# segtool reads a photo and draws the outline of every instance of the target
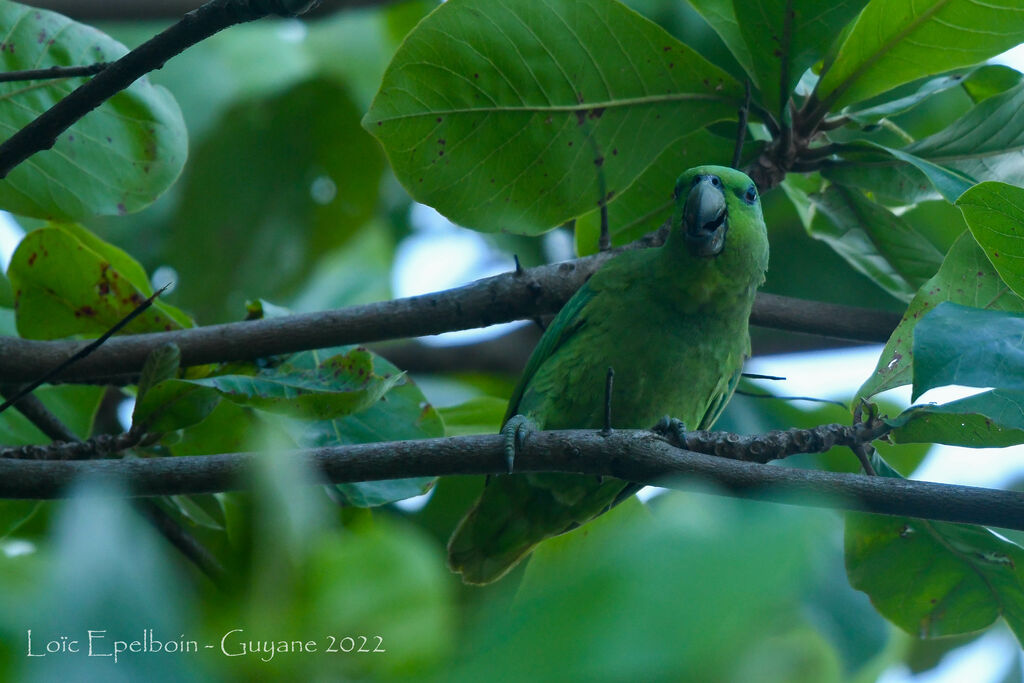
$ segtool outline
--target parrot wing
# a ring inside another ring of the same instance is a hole
[[[587,282],[583,285],[565,305],[551,322],[531,355],[516,387],[511,396],[506,413],[502,421],[502,427],[512,417],[518,413],[523,394],[534,376],[544,362],[583,326],[585,319],[582,313],[586,306],[595,297],[595,292]]]

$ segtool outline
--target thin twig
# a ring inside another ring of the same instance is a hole
[[[738,127],[736,141],[733,155],[731,163],[732,168],[739,169],[743,148],[746,138],[748,119],[751,97],[751,88],[750,79],[745,80],[745,90],[744,101],[738,111]]]
[[[100,336],[48,371],[44,373],[22,388],[12,397],[0,404],[0,414],[4,411],[40,386],[56,376],[75,363],[87,357],[114,335],[151,306],[155,300],[169,285],[164,285],[144,301],[139,304],[130,312]]]
[[[108,63],[100,62],[92,64],[79,66],[55,66],[37,69],[0,72],[0,83],[7,82],[16,82],[34,80],[46,80],[95,75],[107,67]]]

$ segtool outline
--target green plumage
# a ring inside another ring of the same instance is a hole
[[[749,178],[739,171],[715,165],[688,170],[678,180],[670,233],[664,247],[626,251],[605,264],[565,305],[540,340],[510,401],[505,421],[518,414],[530,419],[539,429],[602,428],[604,421],[606,369],[615,369],[611,412],[613,428],[650,428],[665,414],[679,419],[690,429],[710,428],[734,391],[744,361],[750,354],[748,319],[756,290],[763,281],[768,259],[768,242],[759,201]],[[525,474],[493,477],[478,501],[457,528],[449,544],[449,565],[469,583],[487,583],[501,577],[541,541],[578,526],[609,508],[631,485],[620,480],[568,474]]]

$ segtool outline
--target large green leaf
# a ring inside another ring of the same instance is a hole
[[[988,310],[1024,312],[1024,300],[1016,296],[1003,282],[970,233],[965,233],[950,249],[937,274],[921,287],[909,305],[901,321],[889,339],[879,359],[876,369],[858,390],[857,397],[868,397],[885,390],[910,383],[912,378],[912,344],[914,328],[924,314],[944,300]]]
[[[943,301],[919,321],[914,331],[913,354],[913,382],[915,399],[929,389],[954,384],[977,387],[991,387],[1003,389],[1024,390],[1024,314],[979,309]]]
[[[48,227],[30,232],[20,243],[11,260],[7,275],[15,289],[18,333],[25,338],[51,339],[75,335],[98,336],[121,320],[152,294],[153,290],[141,265],[122,250],[101,240],[81,226],[74,224],[52,224]],[[156,299],[150,309],[130,322],[124,329],[125,333],[155,332],[190,327],[192,323],[185,313]]]
[[[972,0],[872,0],[865,8],[839,50],[837,57],[818,83],[815,94],[833,110],[927,75],[981,62],[1024,41],[1024,9],[1013,1],[983,3]]]
[[[930,404],[914,406],[887,422],[894,427],[890,437],[897,443],[938,443],[977,448],[1002,447],[1024,443],[1024,392],[995,389],[941,405]]]
[[[710,163],[729,165],[735,142],[701,129],[673,143],[623,192],[615,197],[608,206],[609,231],[614,245],[626,244],[660,227],[670,216],[673,206],[673,192],[676,181],[683,172],[693,166]],[[582,255],[597,252],[600,227],[600,210],[594,210],[576,221],[576,240],[577,254]]]
[[[985,182],[977,185],[963,195],[957,202],[972,233],[1006,284],[1019,296],[1024,296],[1024,188],[997,182]]]
[[[897,215],[867,198],[858,190],[831,184],[823,193],[808,195],[817,212],[808,229],[811,236],[828,243],[856,269],[870,278],[895,297],[909,301],[920,286],[938,270],[944,256],[934,246]]]
[[[312,447],[440,437],[445,435],[445,428],[439,413],[426,399],[415,383],[384,358],[374,357],[374,368],[385,377],[391,376],[399,381],[386,395],[359,412],[334,419],[290,424],[290,431],[301,446]],[[435,478],[423,477],[405,479],[335,485],[344,503],[361,507],[376,506],[422,494],[433,485]],[[320,355],[337,349],[310,353]]]
[[[136,211],[152,203],[178,177],[187,156],[187,135],[178,106],[167,90],[152,85],[144,76],[100,106],[58,137],[52,149],[38,153],[18,166],[0,184],[0,208],[38,218],[71,221],[99,214],[115,215]],[[88,64],[115,60],[127,52],[125,47],[97,30],[48,11],[4,1],[0,3],[0,32],[3,36],[0,70],[5,71]],[[85,80],[83,78],[0,83],[0,138],[6,139],[62,99]]]
[[[847,23],[851,21],[864,6],[868,0],[840,0],[836,2],[823,2],[816,0],[745,0],[735,3],[735,17],[750,53],[757,56],[752,63],[763,102],[771,111],[780,113],[803,74],[812,65],[824,57],[826,51]]]
[[[592,209],[601,201],[624,190],[674,140],[712,122],[734,116],[742,92],[738,82],[655,25],[613,0],[527,0],[511,3],[483,0],[451,0],[434,11],[408,36],[389,66],[378,94],[363,124],[381,140],[399,179],[415,199],[433,206],[454,221],[479,230],[538,234]]]
[[[846,536],[847,571],[852,586],[867,593],[875,606],[883,615],[908,632],[922,638],[940,637],[980,630],[988,626],[1000,616],[1004,617],[1019,639],[1024,641],[1024,550],[984,528],[914,519],[849,513],[847,517]]]
[[[184,179],[183,197],[167,231],[175,237],[167,241],[161,254],[180,274],[175,299],[198,316],[214,320],[228,317],[226,302],[238,305],[240,297],[280,299],[296,290],[318,258],[345,244],[376,210],[384,159],[372,138],[359,125],[359,111],[341,84],[318,77],[272,95],[237,102],[196,149]]]

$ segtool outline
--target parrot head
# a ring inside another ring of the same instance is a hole
[[[676,208],[672,218],[672,239],[683,240],[691,256],[700,259],[713,259],[734,248],[743,249],[745,243],[764,240],[764,222],[758,193],[754,182],[743,172],[728,167],[707,165],[693,168],[683,173],[677,181],[674,192]]]

